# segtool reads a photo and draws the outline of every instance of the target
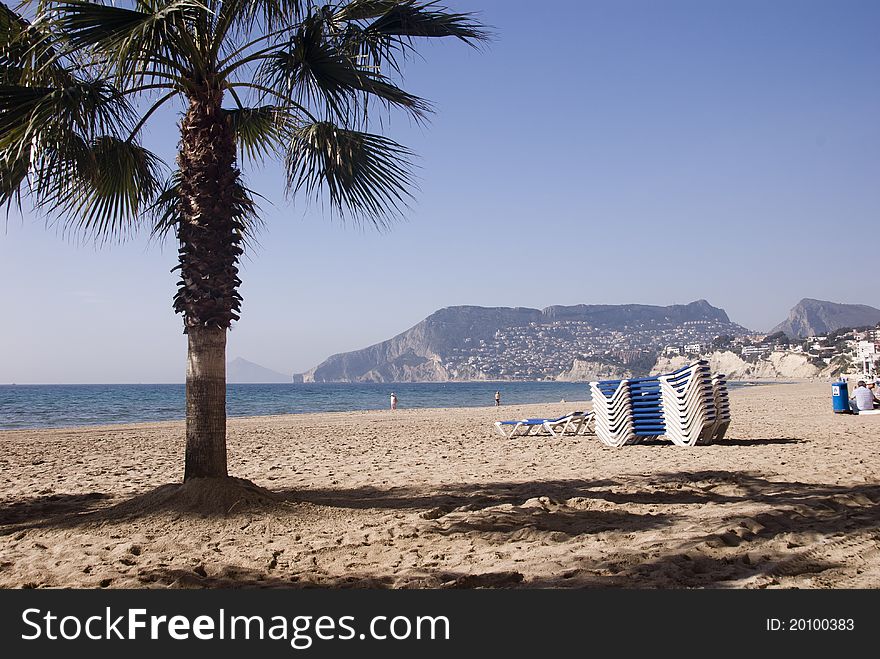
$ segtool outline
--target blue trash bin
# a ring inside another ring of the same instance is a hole
[[[841,380],[836,382],[832,383],[832,392],[833,412],[839,414],[847,414],[851,413],[848,392],[848,386],[847,381]]]

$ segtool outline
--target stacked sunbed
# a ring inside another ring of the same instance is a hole
[[[716,411],[716,424],[713,433],[713,440],[718,440],[723,439],[730,424],[731,420],[726,377],[722,374],[715,374],[712,379],[713,395]]]
[[[654,377],[590,382],[596,425],[596,434],[604,444],[617,447],[638,443],[649,438],[664,437],[677,445],[690,446],[709,443],[724,436],[730,421],[726,381],[723,375],[711,376],[707,362],[700,360],[672,373]]]
[[[716,416],[711,374],[707,362],[698,361],[670,374],[659,376],[663,395],[664,417],[667,429],[666,437],[678,446],[692,446],[711,442]]]
[[[595,418],[595,432],[603,443],[613,446],[621,446],[637,443],[647,438],[656,437],[665,433],[659,378],[639,378],[639,379],[590,382],[591,396],[593,401]]]

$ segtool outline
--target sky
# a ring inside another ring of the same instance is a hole
[[[432,101],[435,112],[423,127],[399,113],[383,124],[387,134],[418,153],[419,189],[407,217],[384,232],[342,223],[305,198],[285,199],[281,167],[274,163],[244,168],[250,186],[268,199],[261,204],[266,227],[242,264],[242,318],[229,333],[228,358],[241,357],[284,373],[301,373],[335,353],[363,348],[406,330],[439,308],[456,305],[543,307],[574,304],[679,304],[702,298],[726,310],[733,321],[760,332],[774,326],[803,297],[880,306],[877,272],[880,220],[880,4],[873,0],[560,0],[549,5],[523,0],[457,0],[446,4],[460,11],[474,11],[494,30],[493,42],[479,51],[454,42],[432,43],[404,68],[404,88]],[[0,337],[0,383],[92,383],[183,382],[186,350],[181,318],[171,311],[177,245],[150,241],[146,232],[123,243],[101,247],[69,237],[29,210],[11,212],[0,230],[0,276],[5,285]],[[179,107],[156,115],[145,144],[173,163]]]

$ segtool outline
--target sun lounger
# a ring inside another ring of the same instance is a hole
[[[519,436],[537,435],[546,432],[555,437],[570,434],[575,435],[586,431],[593,418],[593,413],[577,411],[553,419],[543,418],[532,418],[516,420],[497,421],[494,425],[499,433],[507,439]]]
[[[691,446],[710,443],[723,438],[730,423],[730,409],[725,375],[712,376],[706,360],[698,360],[671,373],[654,377],[599,381],[590,382],[590,388],[596,422],[596,434],[602,443],[616,447],[635,444],[647,439],[662,437],[680,446]]]
[[[582,412],[578,411],[554,420],[548,420],[543,423],[544,427],[553,437],[571,434],[576,435],[587,432],[591,428],[594,418],[593,412]]]
[[[531,434],[533,430],[543,429],[543,425],[549,419],[541,418],[532,418],[528,419],[496,421],[494,425],[500,434],[508,439],[517,436],[523,436]]]

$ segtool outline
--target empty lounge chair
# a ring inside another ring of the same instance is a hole
[[[577,411],[554,420],[548,420],[544,422],[544,428],[553,436],[586,434],[592,426],[594,418],[593,412],[585,412]]]
[[[575,435],[586,431],[590,426],[593,419],[593,412],[586,412],[576,411],[553,419],[543,418],[532,418],[516,420],[497,421],[494,425],[500,434],[508,439],[518,436],[537,435],[545,432],[554,437],[570,434]]]

